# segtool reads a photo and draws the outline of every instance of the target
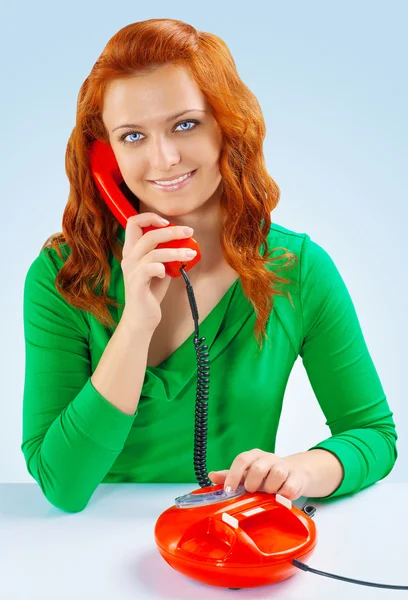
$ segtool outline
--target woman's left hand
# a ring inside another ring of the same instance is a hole
[[[248,492],[263,491],[269,493],[277,493],[291,500],[295,500],[301,496],[303,491],[306,487],[309,479],[307,472],[294,461],[291,461],[291,457],[282,458],[273,453],[263,451],[256,448],[238,455],[234,460],[229,470],[209,472],[209,477],[216,485],[223,484],[225,490],[229,485],[233,492],[240,483],[244,483],[245,488]]]

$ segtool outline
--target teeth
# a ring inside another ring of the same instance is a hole
[[[173,185],[186,179],[192,174],[190,173],[189,173],[184,176],[178,178],[178,179],[167,181],[155,181],[154,183],[158,184],[159,185]]]

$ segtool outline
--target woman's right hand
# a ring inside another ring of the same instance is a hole
[[[159,244],[172,240],[190,238],[193,234],[193,230],[187,233],[184,226],[170,226],[163,223],[157,214],[150,212],[146,212],[132,216],[128,220],[121,264],[124,277],[125,299],[125,306],[121,320],[125,320],[128,326],[134,331],[153,332],[161,321],[162,315],[160,305],[168,289],[172,278],[165,271],[165,262],[180,261],[186,262],[195,256],[189,257],[185,254],[188,248],[155,248]],[[160,227],[160,228],[143,233],[142,229],[149,226]]]

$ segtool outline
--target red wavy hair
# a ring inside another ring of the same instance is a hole
[[[266,129],[260,105],[254,95],[240,79],[232,56],[225,43],[214,34],[198,31],[189,24],[174,19],[151,19],[126,25],[110,39],[79,91],[75,126],[67,144],[65,164],[70,186],[68,201],[62,217],[62,232],[51,235],[41,248],[54,248],[65,261],[56,278],[56,288],[69,304],[93,314],[102,325],[113,330],[116,326],[107,305],[119,306],[115,300],[107,296],[111,276],[109,253],[121,262],[123,244],[117,237],[118,223],[99,194],[91,173],[88,154],[91,143],[97,138],[109,143],[109,137],[101,117],[105,91],[110,81],[131,77],[137,73],[149,72],[162,65],[170,63],[186,67],[206,98],[222,132],[223,142],[218,163],[223,182],[220,210],[222,229],[220,242],[226,262],[239,274],[244,294],[251,302],[256,313],[255,336],[262,349],[262,336],[267,337],[265,326],[274,303],[273,294],[287,296],[293,306],[290,293],[280,290],[281,285],[293,283],[279,276],[265,265],[287,259],[279,268],[290,268],[296,265],[297,256],[289,252],[271,258],[266,238],[271,226],[270,214],[279,202],[280,190],[267,171],[263,154],[263,145]],[[61,253],[60,244],[67,244],[69,251],[65,258]],[[259,255],[263,244],[264,256]]]

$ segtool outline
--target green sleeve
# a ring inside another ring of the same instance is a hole
[[[122,449],[136,415],[127,415],[115,407],[96,391],[91,382],[91,366],[88,333],[89,329],[83,312],[69,305],[55,288],[56,266],[49,253],[49,249],[45,249],[30,266],[24,284],[24,300],[25,374],[23,404],[23,437],[21,447],[29,473],[38,483],[49,502],[58,508],[68,512],[77,512],[85,508],[95,490],[115,461]]]
[[[328,498],[356,492],[376,482],[390,473],[397,458],[396,442],[398,438],[390,409],[378,375],[367,347],[351,297],[339,272],[328,253],[305,234],[300,264],[300,292],[303,326],[303,339],[300,354],[312,388],[326,418],[326,422],[332,435],[314,446],[332,452],[342,463],[344,474],[341,484]]]

